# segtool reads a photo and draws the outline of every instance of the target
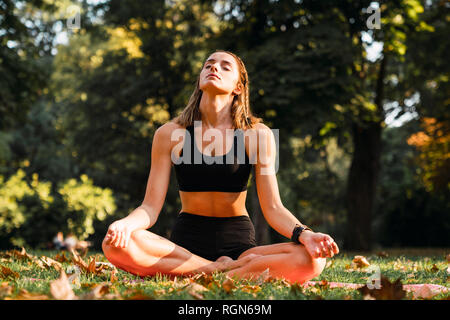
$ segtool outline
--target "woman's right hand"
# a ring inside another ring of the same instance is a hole
[[[132,231],[134,231],[124,219],[113,222],[109,227],[105,239],[107,243],[113,246],[120,248],[127,248]]]

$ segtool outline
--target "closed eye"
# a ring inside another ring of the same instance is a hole
[[[229,71],[232,69],[226,68],[223,69]],[[206,68],[211,67],[209,66],[211,65],[207,65],[207,66],[204,67]]]

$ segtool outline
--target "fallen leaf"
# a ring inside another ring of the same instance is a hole
[[[233,291],[232,290],[236,288],[236,286],[234,282],[234,280],[227,276],[225,280],[223,281],[221,286],[224,291],[229,294]]]
[[[326,264],[325,268],[329,268],[333,265],[335,260],[328,260]]]
[[[113,269],[111,273],[110,282],[113,283],[117,282],[118,280],[117,274],[116,276],[117,270],[115,269]]]
[[[106,283],[102,283],[98,284],[94,284],[92,290],[85,294],[81,296],[80,297],[81,300],[89,300],[108,299],[112,299],[120,297],[118,296],[120,295],[110,293],[110,285]]]
[[[72,253],[72,262],[81,268],[81,270],[87,270],[88,266],[84,260],[80,257],[76,251],[72,249],[70,252]]]
[[[243,285],[245,286],[241,286],[240,289],[243,292],[249,293],[253,293],[255,294],[260,291],[261,291],[261,287],[258,285]]]
[[[367,284],[360,288],[358,290],[364,297],[368,295],[377,300],[400,300],[404,298],[407,292],[404,289],[399,277],[395,282],[391,283],[388,278],[381,275],[381,289],[369,289]]]
[[[0,277],[4,279],[9,279],[13,280],[19,278],[20,276],[20,274],[5,266],[1,265],[0,266]]]
[[[205,287],[195,282],[191,282],[186,288],[187,292],[193,297],[196,299],[200,300],[204,299],[204,297],[201,293],[209,290]]]
[[[47,267],[54,267],[57,271],[61,271],[62,269],[62,264],[59,262],[50,258],[45,256],[41,256],[40,259],[44,264]]]
[[[356,255],[352,261],[356,266],[358,268],[364,268],[370,266],[370,264],[367,260],[366,257],[359,255]]]
[[[8,284],[10,283],[6,282],[2,282],[0,285],[0,299],[6,296],[7,296],[11,295],[13,291],[13,287]]]
[[[65,255],[65,251],[61,252],[63,253],[59,253],[55,255],[54,259],[59,262],[64,263],[64,262],[68,262],[70,261]]]
[[[325,280],[322,280],[318,282],[317,283],[318,287],[321,287],[325,289],[328,289],[330,286],[327,280],[323,279]]]
[[[439,268],[435,265],[437,264],[433,264],[432,268],[429,270],[433,272],[438,272],[439,270]]]
[[[67,277],[66,273],[62,269],[61,271],[60,278],[51,282],[50,285],[50,292],[55,299],[60,300],[77,300],[78,298],[74,293],[70,284]]]
[[[103,273],[104,264],[100,264],[96,263],[96,257],[94,256],[88,264],[80,257],[76,251],[72,249],[71,252],[73,256],[72,259],[73,263],[78,266],[81,270],[82,271],[86,273],[101,274]]]
[[[207,289],[211,289],[214,287],[219,287],[219,285],[217,281],[215,280],[211,274],[207,274],[203,272],[201,273],[196,275],[190,278],[191,280],[192,281],[197,283],[207,288]]]

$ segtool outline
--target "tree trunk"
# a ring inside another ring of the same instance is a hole
[[[354,152],[347,183],[347,196],[346,200],[347,212],[347,228],[344,240],[344,248],[348,250],[371,250],[371,232],[372,214],[379,169],[379,161],[381,153],[381,124],[373,122],[366,129],[354,123],[352,130],[354,145]]]
[[[371,226],[372,222],[372,215],[376,193],[376,189],[380,167],[381,148],[382,140],[381,136],[382,132],[381,122],[384,118],[383,102],[384,98],[384,80],[386,71],[387,57],[385,53],[379,66],[375,91],[375,104],[377,108],[374,121],[368,122],[363,122],[364,124],[353,123],[352,128],[353,141],[354,149],[352,163],[348,174],[346,203],[347,209],[347,227],[344,239],[344,248],[348,250],[362,250],[367,251],[371,250],[372,244]]]
[[[252,180],[252,185],[250,189],[250,193],[251,207],[252,209],[250,213],[253,223],[255,227],[255,232],[256,240],[258,245],[264,245],[270,243],[269,234],[269,226],[264,217],[262,211],[260,207],[259,200],[257,193],[256,182],[254,173],[253,169]]]

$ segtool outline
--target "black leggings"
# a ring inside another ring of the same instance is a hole
[[[237,259],[241,253],[248,249],[256,246],[254,225],[248,216],[216,217],[203,216],[185,212],[181,212],[178,216],[172,230],[170,240],[176,244],[188,250],[193,253],[209,260],[214,261],[221,256],[228,256],[233,259]]]

